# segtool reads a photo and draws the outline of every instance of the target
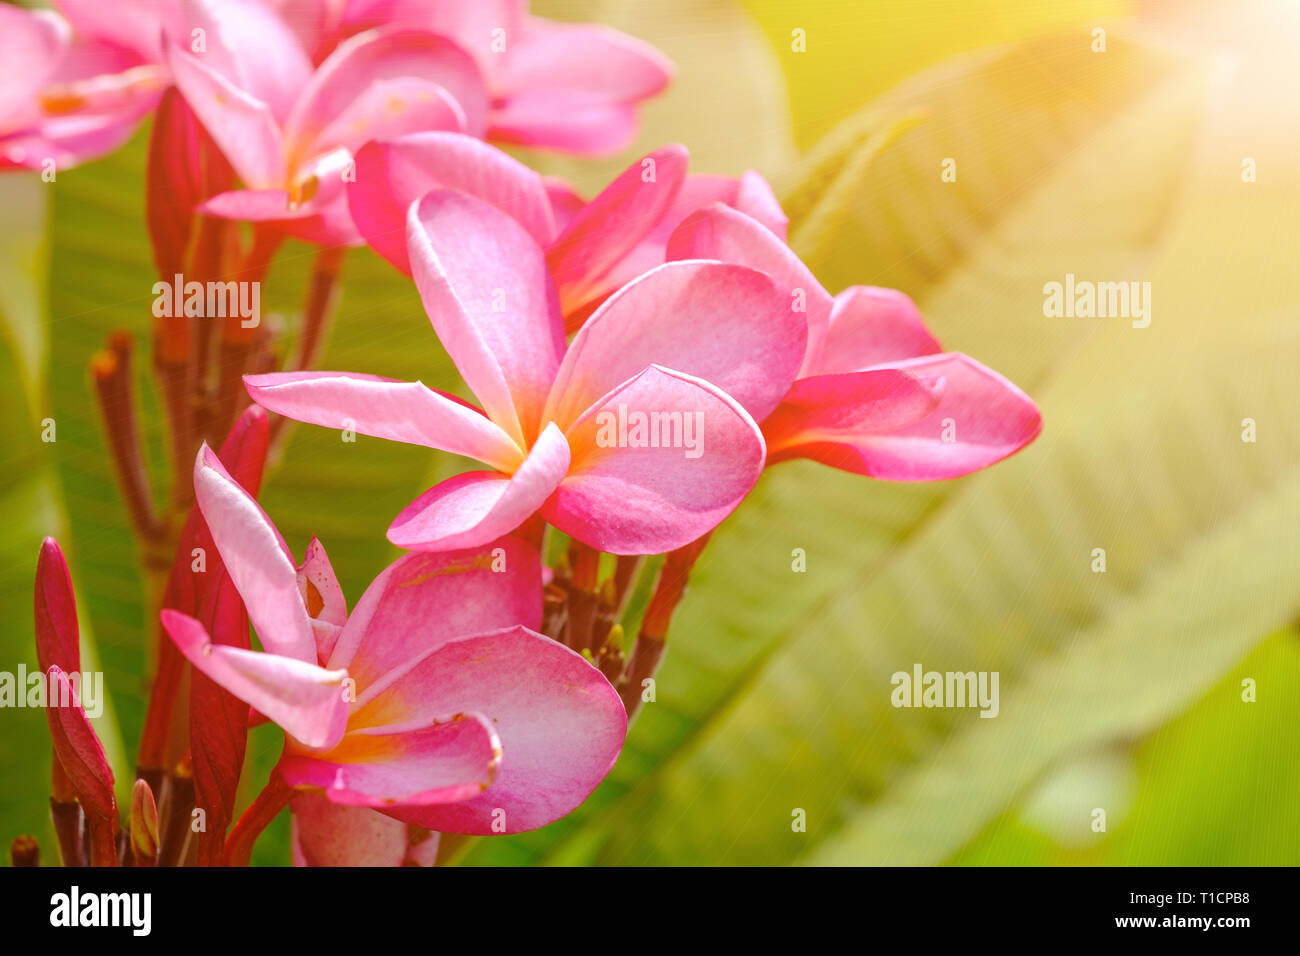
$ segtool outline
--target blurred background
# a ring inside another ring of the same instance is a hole
[[[1300,633],[1300,417],[1295,414],[1300,353],[1300,66],[1300,3],[1295,0],[801,0],[534,3],[543,15],[605,22],[659,45],[679,66],[674,89],[647,108],[641,138],[623,155],[592,164],[525,157],[590,194],[642,152],[670,141],[688,145],[696,172],[760,171],[775,184],[791,218],[791,243],[830,291],[864,283],[896,287],[915,297],[940,341],[1005,373],[1041,405],[1045,432],[1027,451],[987,472],[953,482],[913,486],[881,484],[802,462],[771,471],[706,551],[674,626],[655,701],[642,710],[615,771],[581,810],[540,832],[463,843],[455,861],[468,864],[1294,864],[1300,861]],[[98,723],[122,787],[129,779],[144,709],[148,652],[137,558],[102,440],[85,368],[111,328],[139,333],[141,416],[163,483],[163,431],[145,360],[153,275],[142,211],[145,129],[122,151],[45,184],[26,176],[0,176],[0,612],[0,669],[35,668],[30,591],[39,539],[56,534],[73,565],[89,668],[102,667],[112,702]],[[464,466],[449,457],[367,438],[342,447],[332,431],[297,428],[261,499],[296,551],[318,534],[353,600],[392,556],[383,529],[418,491]],[[349,253],[342,306],[322,365],[458,387],[409,283],[366,250]],[[10,710],[0,733],[0,837],[34,831],[48,848],[49,738],[40,711]],[[918,663],[928,670],[1000,672],[1000,713],[892,708],[890,674]],[[1150,282],[1149,328],[1121,319],[1045,317],[1043,286],[1071,275],[1096,282]],[[290,334],[310,255],[291,245],[278,259],[262,296]],[[277,731],[255,731],[243,785],[252,796],[277,756]],[[256,862],[287,862],[285,819],[259,842]],[[57,442],[40,441],[44,418],[57,421]],[[795,548],[806,552],[806,572],[791,570]]]

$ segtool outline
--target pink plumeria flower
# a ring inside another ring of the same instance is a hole
[[[199,210],[218,217],[277,225],[286,234],[325,245],[359,243],[344,200],[344,181],[351,177],[352,153],[370,138],[399,136],[414,130],[457,130],[481,137],[486,131],[489,97],[475,61],[451,40],[426,30],[391,27],[368,31],[346,39],[316,68],[295,32],[270,6],[250,0],[209,7],[194,0],[185,5],[190,33],[169,36],[166,53],[175,84],[241,179],[246,188],[213,196]],[[192,30],[201,30],[201,43]]]
[[[424,132],[392,140],[377,139],[362,148],[356,158],[356,181],[347,187],[353,221],[368,244],[406,274],[412,273],[407,251],[405,225],[410,204],[436,188],[450,188],[478,197],[512,216],[545,251],[569,333],[575,330],[608,296],[638,276],[663,263],[670,234],[690,213],[720,200],[750,214],[783,239],[787,221],[767,183],[752,170],[738,178],[688,175],[688,151],[681,145],[668,145],[632,163],[588,204],[561,182],[547,179],[493,147],[455,133]]]
[[[807,349],[797,381],[776,410],[762,422],[770,464],[804,456],[853,473],[897,481],[926,481],[958,477],[988,466],[1016,452],[1036,438],[1042,428],[1041,415],[1031,399],[1010,381],[965,354],[945,352],[927,329],[916,305],[902,292],[855,285],[832,298],[790,248],[763,225],[739,211],[717,203],[690,216],[675,232],[668,246],[669,259],[709,258],[749,265],[768,274],[802,309],[808,323]]]
[[[621,288],[596,311],[566,350],[562,316],[543,248],[515,219],[479,199],[451,190],[435,190],[409,209],[408,258],[434,330],[483,410],[422,385],[341,372],[303,372],[246,376],[247,391],[263,407],[301,421],[422,445],[476,459],[496,470],[464,473],[431,489],[404,510],[389,528],[389,541],[411,550],[476,547],[513,530],[538,511],[554,526],[599,550],[622,554],[658,553],[683,545],[715,527],[750,490],[761,471],[765,450],[756,423],[774,410],[791,385],[804,352],[807,326],[768,276],[747,267],[717,262],[666,263]],[[668,423],[671,440],[648,446],[623,427],[636,413]],[[689,426],[699,441],[695,453],[687,444]]]
[[[528,0],[347,0],[338,19],[342,34],[387,25],[432,31],[452,40],[476,61],[493,103],[488,119],[488,138],[500,142],[583,155],[609,154],[627,146],[636,132],[638,105],[662,92],[672,78],[672,65],[662,54],[644,42],[598,24],[556,22],[528,15]]]
[[[0,4],[0,169],[26,168],[56,171],[102,156],[124,143],[156,102],[166,85],[165,71],[130,48],[95,34],[77,31],[59,14],[48,11],[30,11]]]
[[[462,833],[520,832],[547,824],[573,810],[603,778],[618,756],[626,731],[626,716],[617,694],[600,672],[576,653],[536,632],[541,616],[541,576],[537,553],[521,539],[503,538],[487,551],[406,555],[379,574],[350,613],[324,550],[313,538],[302,565],[296,565],[280,534],[253,498],[231,478],[206,444],[197,457],[194,475],[196,498],[227,572],[242,598],[264,651],[213,644],[197,619],[165,609],[161,621],[179,649],[198,670],[283,728],[287,740],[272,786],[286,786],[345,808],[368,809],[432,830]],[[361,813],[330,813],[309,799],[297,824],[303,846],[319,846],[318,826],[333,828],[342,820],[364,831],[391,826]]]

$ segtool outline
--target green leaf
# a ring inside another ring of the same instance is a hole
[[[1023,865],[1124,866],[1156,859],[1169,866],[1289,865],[1300,837],[1300,825],[1291,795],[1300,787],[1300,767],[1293,758],[1294,728],[1300,720],[1300,698],[1288,692],[1300,679],[1300,636],[1293,627],[1271,636],[1191,709],[1140,742],[1111,749],[1114,756],[1126,758],[1136,781],[1129,811],[1115,814],[1092,778],[1077,781],[1070,797],[1075,812],[1046,830],[1028,825],[1030,820],[1023,806],[1002,816],[951,862],[957,865]],[[1092,832],[1093,809],[1108,809],[1105,833]],[[1066,841],[1049,838],[1065,825],[1074,831]],[[1254,682],[1255,700],[1243,698],[1245,680]],[[1047,786],[1057,788],[1068,769],[1049,778]],[[1210,786],[1188,785],[1194,781],[1214,781]]]
[[[969,0],[957,5],[945,0],[873,0],[869,3],[845,3],[840,0],[743,0],[768,38],[785,73],[795,116],[795,132],[801,147],[815,143],[828,129],[870,99],[879,96],[900,80],[963,52],[1020,41],[1052,31],[1075,28],[1087,35],[1098,26],[1110,27],[1110,19],[1130,13],[1135,5],[1127,0],[1056,0],[1050,4],[1032,0]]]
[[[38,672],[33,625],[33,579],[40,542],[49,534],[60,539],[76,576],[76,560],[65,534],[66,521],[52,455],[61,436],[57,419],[51,432],[44,421],[52,416],[46,388],[48,341],[45,286],[47,275],[46,219],[49,194],[57,187],[33,174],[0,175],[0,205],[13,215],[0,238],[0,354],[0,389],[13,398],[0,406],[0,433],[6,437],[0,466],[0,524],[6,532],[0,538],[0,613],[10,624],[0,638],[0,668],[15,673],[20,663],[31,673]],[[46,717],[39,709],[6,711],[6,732],[0,736],[0,765],[23,770],[8,775],[0,806],[1,834],[6,840],[20,833],[36,834],[50,862],[58,859],[48,808],[52,754]],[[122,752],[111,696],[107,691],[103,712],[94,722],[111,762],[120,769]],[[81,607],[82,670],[98,669],[96,644]]]
[[[692,591],[677,616],[655,703],[639,716],[618,766],[585,808],[546,832],[477,846],[467,862],[545,859],[579,829],[596,828],[608,835],[599,862],[782,862],[807,852],[811,841],[790,831],[791,810],[804,806],[822,834],[881,786],[888,767],[908,759],[920,730],[893,731],[887,693],[834,683],[878,650],[877,641],[895,638],[906,647],[908,669],[945,628],[955,656],[991,620],[1015,649],[1028,654],[1043,642],[1019,605],[1018,571],[1042,560],[1022,539],[1022,520],[1071,522],[1068,505],[1022,513],[1033,499],[1025,473],[1046,461],[1072,407],[1048,404],[1045,436],[1019,458],[972,479],[925,485],[887,485],[803,463],[774,470],[716,535],[693,578]],[[787,190],[794,244],[831,291],[853,282],[901,286],[915,297],[947,346],[966,351],[1012,377],[1038,397],[1061,365],[1102,337],[1101,368],[1141,330],[1044,318],[1042,285],[1069,272],[1106,279],[1139,277],[1177,198],[1201,104],[1202,80],[1184,64],[1113,40],[1106,55],[1093,55],[1083,33],[970,56],[920,75],[866,110],[808,156],[803,179]],[[919,110],[925,119],[880,151],[880,135]],[[940,160],[959,156],[957,183],[940,181]],[[1004,557],[987,540],[995,529],[1009,529]],[[790,570],[795,547],[807,553],[807,574]],[[912,556],[921,545],[943,581]],[[1066,578],[1051,593],[1079,602]],[[1146,130],[1141,151],[1124,148]]]

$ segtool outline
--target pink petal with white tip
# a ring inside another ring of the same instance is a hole
[[[357,682],[359,704],[370,698],[372,684],[390,671],[457,637],[519,624],[536,629],[541,621],[540,563],[536,548],[518,537],[505,537],[486,548],[471,551],[410,553],[393,563],[373,581],[354,608],[328,664],[332,668],[346,667]],[[418,633],[421,640],[413,643],[408,637]]]
[[[554,238],[555,225],[546,188],[538,174],[506,154],[475,138],[457,133],[435,131],[415,133],[394,140],[372,141],[356,154],[356,179],[348,188],[348,199],[354,221],[368,244],[403,272],[410,273],[406,239],[406,215],[412,203],[436,188],[453,189],[484,200],[515,218],[540,246]]]
[[[339,805],[316,793],[304,792],[295,796],[291,803],[292,816],[291,847],[294,866],[366,867],[432,866],[436,859],[439,840],[437,833],[403,823],[372,809]]]
[[[54,75],[71,40],[71,32],[66,22],[55,14],[34,12],[0,4],[0,63],[4,63],[5,81],[0,86],[0,131],[7,127],[5,121],[32,102],[40,90]]]
[[[267,106],[278,125],[283,123],[312,73],[312,63],[292,29],[269,5],[260,0],[179,0],[164,18],[169,41],[192,53],[231,84]]]
[[[566,425],[599,398],[653,363],[711,382],[741,404],[755,420],[761,420],[777,406],[793,382],[804,355],[807,327],[803,315],[791,310],[789,297],[764,274],[741,265],[687,261],[664,264],[629,284],[609,298],[583,326],[571,344],[555,380],[545,416]]]
[[[740,404],[712,384],[673,370],[650,366],[594,403],[566,432],[574,455],[567,476],[541,513],[558,528],[597,549],[616,554],[655,554],[681,547],[717,526],[740,502],[760,476],[765,453],[761,433]],[[646,414],[649,424],[638,439],[632,425],[632,414]],[[629,425],[625,430],[619,422],[625,411]]]
[[[464,638],[445,645],[405,669],[371,704],[358,710],[358,722],[382,721],[437,712],[437,708],[474,710],[488,718],[500,739],[502,754],[493,784],[484,792],[461,802],[434,807],[390,809],[392,815],[439,831],[465,833],[520,832],[548,824],[575,809],[603,779],[618,757],[626,735],[627,716],[614,688],[593,666],[572,650],[523,627],[513,627],[493,633]]]
[[[804,456],[846,471],[894,481],[928,481],[958,477],[989,466],[1020,450],[1040,434],[1042,419],[1032,400],[1007,379],[961,353],[941,353],[854,373],[800,380],[791,396],[797,396],[802,389],[815,388],[824,379],[854,379],[894,370],[913,376],[940,395],[937,405],[927,414],[911,423],[843,436],[832,441],[818,441],[774,450],[772,461]]]
[[[236,86],[196,56],[175,46],[170,46],[168,61],[174,81],[189,105],[245,184],[252,189],[275,189],[284,187],[288,173],[283,138],[270,106]]]
[[[868,367],[939,352],[942,348],[926,327],[919,310],[910,298],[898,290],[877,287],[855,286],[844,290],[835,297],[829,330],[821,354],[809,374],[818,375],[854,371]]]
[[[388,531],[389,542],[409,550],[450,550],[480,546],[513,531],[539,509],[566,476],[570,461],[570,451],[564,435],[554,423],[549,423],[525,460],[511,476],[490,472],[468,472],[449,479],[430,489],[405,508],[393,521]]]
[[[467,120],[464,111],[452,95],[437,83],[417,78],[398,77],[374,81],[364,90],[336,117],[315,136],[312,142],[312,152],[317,153],[340,148],[354,152],[370,140],[394,138],[422,130],[443,130],[457,132],[466,128]]]
[[[194,479],[196,499],[226,569],[244,601],[257,634],[270,653],[314,664],[317,658],[315,640],[298,584],[297,571],[290,551],[272,522],[251,495],[231,478],[214,452],[205,443],[196,457]]]
[[[519,446],[498,426],[476,408],[451,395],[428,388],[421,383],[402,382],[358,373],[306,371],[245,376],[245,385],[250,397],[262,407],[296,420],[330,428],[354,430],[362,434],[429,447],[479,460],[503,470],[512,470],[524,460]]]
[[[306,155],[319,150],[320,136],[340,117],[348,114],[358,97],[378,81],[421,81],[441,87],[457,104],[464,118],[464,130],[472,135],[481,135],[486,127],[487,95],[479,72],[472,58],[447,38],[423,31],[389,28],[367,32],[343,41],[312,75],[285,124],[285,138],[295,151]]]
[[[662,148],[633,163],[573,218],[547,251],[547,260],[566,314],[572,314],[593,299],[605,295],[610,289],[607,277],[655,227],[672,206],[685,180],[689,157],[685,147],[674,145]]]
[[[169,609],[161,611],[162,624],[178,648],[195,667],[225,689],[269,718],[303,746],[316,749],[332,748],[343,738],[348,716],[348,674],[346,670],[327,670],[315,664],[279,655],[212,643],[202,625],[192,617]]]
[[[385,807],[401,804],[416,806],[460,801],[478,795],[492,783],[500,757],[500,744],[491,722],[476,712],[450,713],[422,728],[393,732],[350,732],[328,752],[316,755],[287,752],[277,769],[289,786],[320,789],[331,802],[348,806]]]
[[[328,660],[348,616],[345,597],[323,546],[314,536],[309,543],[304,561],[297,569],[299,589],[308,614],[316,641],[317,659],[320,663]]]
[[[678,226],[668,244],[667,255],[668,260],[710,259],[745,265],[765,273],[773,280],[791,309],[797,309],[807,321],[807,349],[802,367],[805,373],[820,352],[828,328],[833,301],[831,297],[807,268],[780,238],[756,220],[726,205],[715,204],[690,215]]]
[[[481,401],[487,414],[521,444],[530,443],[538,434],[542,407],[564,350],[563,322],[541,248],[513,218],[479,199],[448,190],[436,190],[412,206],[408,214],[407,237],[413,275],[430,321],[468,386]]]

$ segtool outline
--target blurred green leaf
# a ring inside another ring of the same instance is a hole
[[[1293,796],[1300,787],[1300,768],[1294,759],[1295,729],[1300,720],[1300,698],[1289,691],[1300,681],[1300,635],[1292,627],[1267,639],[1193,707],[1129,750],[1138,781],[1132,811],[1120,817],[1109,816],[1106,834],[1091,834],[1086,848],[1060,844],[1025,824],[1023,811],[1008,812],[951,861],[958,865],[1140,865],[1153,859],[1170,866],[1291,865],[1300,842],[1300,825]],[[1255,680],[1256,701],[1243,701],[1243,680]],[[1093,797],[1092,781],[1080,781],[1081,796]],[[1074,823],[1089,832],[1090,813]]]
[[[0,612],[11,624],[0,638],[0,669],[15,672],[21,662],[31,672],[38,671],[33,628],[33,582],[38,550],[45,535],[58,537],[75,571],[76,561],[65,534],[66,522],[52,456],[64,436],[54,421],[54,443],[43,442],[44,420],[52,416],[46,386],[48,344],[45,285],[47,277],[47,203],[56,183],[46,183],[36,174],[11,173],[0,176],[0,207],[6,210],[6,225],[0,236],[0,388],[10,399],[0,405],[0,434],[4,435],[5,456],[0,463],[0,523]],[[0,743],[0,765],[24,770],[7,776],[7,785],[0,797],[0,819],[7,826],[0,833],[6,840],[21,832],[37,834],[49,860],[58,860],[48,810],[51,752],[47,723],[41,710],[6,709]],[[104,710],[94,723],[111,762],[120,768],[122,752],[110,691],[106,686]],[[97,652],[90,625],[81,606],[82,669],[97,670]]]
[[[796,137],[802,146],[814,143],[840,120],[902,79],[963,52],[1025,40],[1057,29],[1109,27],[1111,18],[1127,15],[1135,5],[1129,0],[962,0],[862,0],[853,4],[839,0],[743,0],[769,39],[785,72],[794,111]],[[803,52],[796,51],[796,40],[802,40]]]

